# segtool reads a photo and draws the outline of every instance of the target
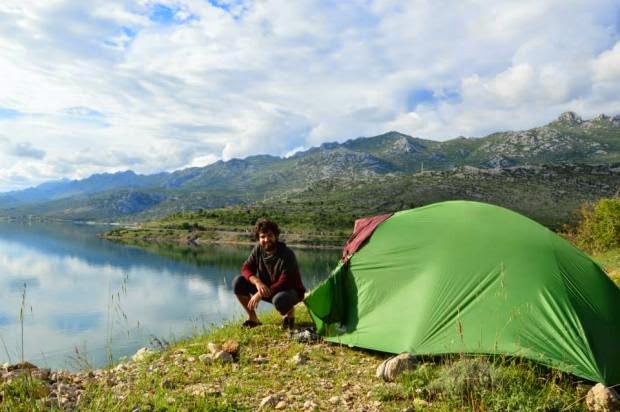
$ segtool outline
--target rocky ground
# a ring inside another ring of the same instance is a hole
[[[365,351],[308,339],[309,334],[297,335],[281,329],[276,316],[272,314],[263,318],[263,325],[250,330],[240,328],[238,323],[228,325],[160,351],[143,348],[131,358],[112,367],[74,373],[38,368],[31,364],[3,365],[0,371],[0,410],[111,410],[132,411],[189,410],[235,411],[239,410],[352,411],[476,410],[617,410],[617,396],[603,388],[587,393],[593,386],[570,375],[521,360],[459,356],[437,359],[420,359],[405,355],[390,359],[388,354]],[[309,326],[307,315],[302,315],[302,326]]]

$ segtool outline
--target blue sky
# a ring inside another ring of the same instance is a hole
[[[518,130],[545,124],[569,109],[585,117],[620,114],[620,4],[617,0],[423,1],[366,0],[350,1],[135,0],[77,1],[3,0],[0,9],[0,191],[19,189],[60,178],[83,178],[93,173],[133,170],[140,173],[167,171],[262,153],[284,156],[326,142],[379,134],[390,130],[443,141],[458,136],[483,136],[497,130]]]

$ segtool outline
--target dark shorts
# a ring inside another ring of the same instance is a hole
[[[262,298],[262,300],[272,303],[278,312],[284,315],[294,306],[301,301],[300,297],[297,291],[293,289],[277,292],[274,296],[267,298]],[[257,292],[257,288],[245,278],[240,275],[233,279],[233,289],[235,294],[240,295],[251,295]]]

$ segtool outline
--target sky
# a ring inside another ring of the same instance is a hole
[[[0,5],[0,192],[26,188],[51,180],[84,178],[94,173],[130,170],[144,174],[175,170],[259,154],[285,156],[327,142],[380,134],[392,130],[422,138],[446,140],[460,136],[481,137],[496,131],[525,129],[546,124],[565,111],[574,111],[586,119],[601,114],[620,115],[620,0],[332,0],[159,0],[1,0]]]

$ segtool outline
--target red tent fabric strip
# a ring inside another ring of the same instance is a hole
[[[355,220],[354,229],[352,234],[347,241],[344,247],[341,259],[346,263],[354,253],[361,248],[362,244],[372,235],[377,226],[393,215],[393,213],[388,213],[375,216],[367,217]]]

